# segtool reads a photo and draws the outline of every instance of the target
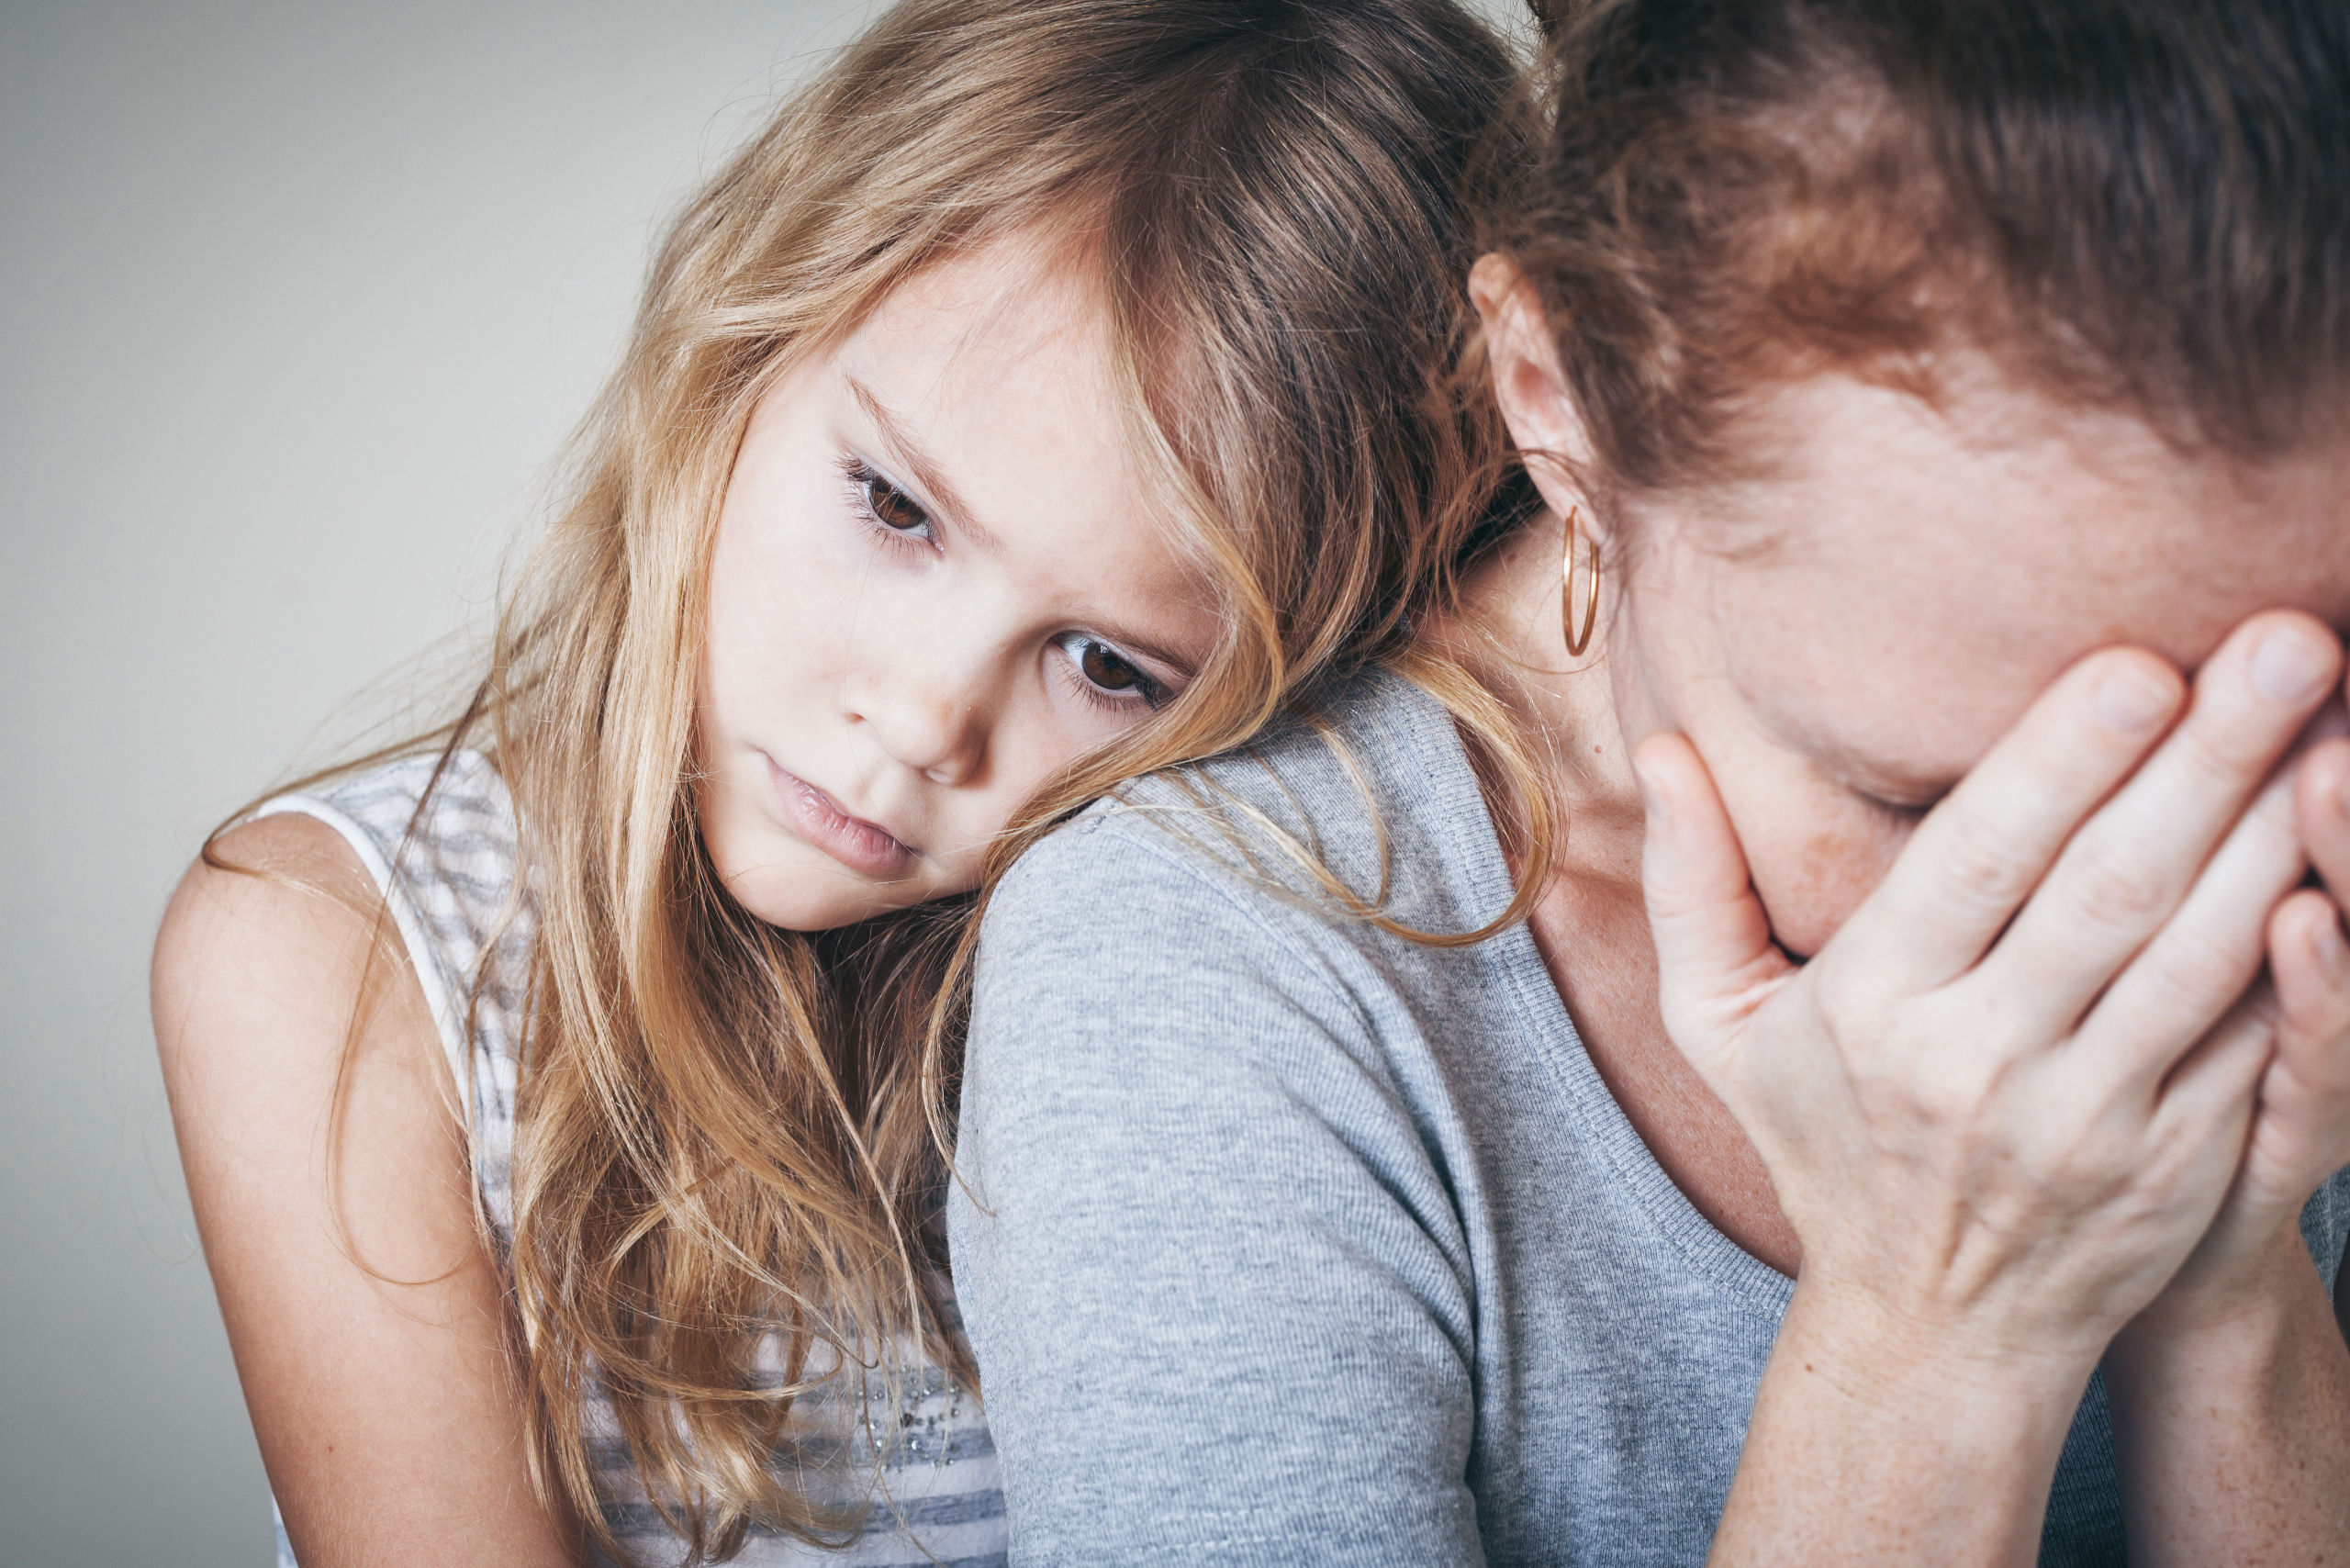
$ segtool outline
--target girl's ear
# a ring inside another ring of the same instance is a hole
[[[1470,276],[1470,295],[1481,319],[1495,398],[1516,445],[1536,486],[1553,513],[1561,516],[1585,500],[1573,475],[1588,456],[1584,428],[1566,384],[1546,314],[1536,289],[1513,262],[1500,254],[1486,254],[1474,264]],[[1585,527],[1595,526],[1585,505]]]

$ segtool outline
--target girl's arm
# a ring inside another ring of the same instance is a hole
[[[387,920],[378,936],[379,893],[356,857],[330,827],[308,817],[278,814],[241,826],[219,841],[223,858],[260,875],[193,867],[166,913],[154,958],[152,1000],[157,1039],[196,1216],[271,1483],[302,1568],[404,1564],[556,1565],[579,1562],[576,1531],[549,1518],[532,1489],[498,1273],[476,1225],[458,1098],[422,991]]]
[[[1804,1249],[1799,1284],[1762,1386],[1740,1468],[1714,1546],[1717,1563],[2031,1562],[2050,1481],[2079,1391],[2119,1331],[2155,1301],[2212,1236],[2265,1243],[2332,1169],[2322,1152],[2350,1126],[2350,1094],[2322,1091],[2300,1103],[2300,1138],[2263,1139],[2278,1014],[2254,988],[2277,913],[2305,870],[2289,781],[2269,778],[2340,669],[2339,645],[2306,617],[2256,617],[2204,666],[2180,722],[2176,673],[2139,653],[2099,654],[2065,676],[1919,830],[1884,882],[1809,964],[1796,968],[1774,946],[1734,833],[1695,754],[1678,737],[1651,738],[1639,758],[1651,801],[1647,876],[1667,1027],[1755,1140]],[[2222,1507],[2223,1477],[2166,1471],[2170,1507],[2216,1521],[2199,1560],[2300,1559],[2337,1544],[2344,1449],[2299,1406],[2262,1459],[2277,1506],[2254,1516]],[[2243,1356],[2168,1385],[2210,1410],[2240,1410],[2266,1397]],[[2305,642],[2318,678],[2286,698],[2273,678],[2277,637]],[[2271,1200],[2241,1214],[2239,1175],[2272,1143]],[[2345,1040],[2312,1045],[2311,1058],[2338,1059]]]

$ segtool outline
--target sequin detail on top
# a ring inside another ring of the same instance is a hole
[[[527,899],[509,913],[518,841],[511,797],[487,758],[469,750],[453,755],[423,817],[410,824],[437,760],[429,756],[401,760],[332,783],[313,793],[274,798],[256,814],[305,813],[335,827],[359,856],[386,899],[467,1103],[469,1156],[502,1268],[511,1241],[511,1162],[516,1081],[533,919]],[[811,1434],[798,1446],[800,1462],[860,1489],[836,1500],[854,1504],[870,1480],[872,1506],[858,1539],[834,1551],[756,1529],[734,1562],[748,1568],[1001,1568],[1006,1562],[1006,1525],[994,1448],[974,1397],[926,1359],[906,1358],[895,1399],[879,1377],[830,1380],[820,1394],[799,1403]],[[601,1394],[591,1396],[586,1420],[603,1516],[639,1568],[684,1562],[688,1549],[648,1503]],[[279,1568],[296,1568],[282,1526],[276,1534]],[[774,1338],[764,1359],[783,1364],[781,1340]]]

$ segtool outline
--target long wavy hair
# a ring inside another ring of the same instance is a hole
[[[1196,680],[1163,712],[1055,778],[1002,837],[992,866],[1122,779],[1234,747],[1326,678],[1384,658],[1454,698],[1468,730],[1530,781],[1501,711],[1410,642],[1412,622],[1466,559],[1529,509],[1490,415],[1448,393],[1472,241],[1463,182],[1481,143],[1521,138],[1509,50],[1449,0],[904,0],[801,89],[688,206],[659,250],[625,356],[574,444],[573,486],[505,599],[487,669],[454,722],[346,767],[420,750],[487,749],[514,795],[520,832],[516,892],[535,917],[513,1158],[512,1296],[538,1479],[610,1553],[621,1554],[599,1508],[583,1412],[600,1387],[652,1503],[701,1561],[734,1555],[754,1525],[822,1542],[855,1529],[790,1463],[810,1389],[925,1354],[969,1380],[966,1355],[942,1313],[937,1211],[977,899],[946,901],[820,935],[770,928],[736,904],[712,872],[694,813],[695,690],[713,525],[743,429],[762,391],[856,326],[894,287],[940,260],[1011,233],[1065,236],[1089,265],[1110,324],[1126,430],[1169,524],[1221,596],[1222,633]]]

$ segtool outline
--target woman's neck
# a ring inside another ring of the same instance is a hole
[[[1666,1036],[1657,998],[1655,958],[1639,882],[1644,816],[1605,655],[1614,599],[1602,587],[1599,624],[1584,658],[1568,655],[1561,619],[1562,529],[1559,519],[1545,515],[1486,561],[1464,586],[1460,614],[1426,629],[1430,641],[1459,660],[1510,703],[1542,767],[1557,823],[1545,884],[1529,923],[1539,952],[1595,1069],[1653,1156],[1697,1210],[1733,1241],[1783,1271],[1793,1273],[1800,1253],[1751,1142]]]

